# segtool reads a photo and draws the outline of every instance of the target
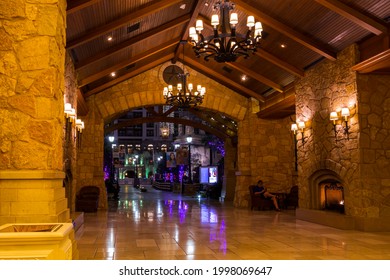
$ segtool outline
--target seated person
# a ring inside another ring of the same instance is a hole
[[[257,182],[257,184],[253,190],[255,195],[259,195],[266,199],[270,199],[272,200],[275,207],[276,211],[281,211],[278,205],[278,203],[275,195],[272,194],[267,191],[267,188],[264,187],[262,179]]]

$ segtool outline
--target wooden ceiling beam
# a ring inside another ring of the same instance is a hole
[[[254,54],[264,59],[292,74],[298,77],[304,77],[304,70],[298,68],[292,65],[287,63],[283,60],[277,57],[261,48],[258,48]]]
[[[337,13],[358,25],[367,30],[377,35],[384,33],[388,33],[388,27],[384,22],[382,23],[378,20],[376,20],[369,16],[364,14],[353,8],[337,0],[315,0],[315,1],[329,9]]]
[[[87,31],[85,35],[71,41],[67,43],[66,49],[71,49],[81,45],[103,35],[111,31],[119,28],[137,20],[143,17],[150,15],[177,3],[182,2],[182,0],[158,0],[153,2],[151,4],[139,9],[132,13],[113,21],[106,24],[100,26],[92,30]]]
[[[260,105],[260,110],[257,114],[258,118],[269,119],[274,119],[283,118],[289,115],[295,114],[295,88],[291,85],[285,88],[290,88],[282,93],[280,93],[269,99],[264,103]]]
[[[188,31],[189,27],[195,25],[196,20],[199,14],[199,12],[201,5],[204,5],[203,1],[199,0],[195,0],[193,7],[193,9],[191,12],[191,16],[188,23],[182,32],[181,39],[181,41],[186,41],[188,37]],[[175,51],[175,55],[172,61],[172,63],[176,63],[180,53],[180,45],[178,45]]]
[[[147,31],[141,34],[135,36],[127,40],[113,46],[101,52],[91,56],[86,59],[75,64],[75,70],[79,70],[89,65],[90,64],[100,60],[116,53],[126,48],[143,40],[147,39],[152,36],[159,34],[177,26],[181,25],[188,21],[190,17],[190,13],[186,15],[182,16],[164,24],[160,26]]]
[[[231,123],[228,124],[223,120],[217,118],[222,114],[218,113],[211,113],[211,111],[200,110],[195,107],[196,108],[189,108],[188,111],[207,123],[211,126],[217,129],[225,128],[224,129],[224,130],[228,129],[236,134],[237,130],[235,127],[233,127]],[[215,124],[213,124],[213,121],[210,121],[210,117],[214,119]]]
[[[166,122],[170,123],[181,124],[193,127],[198,128],[214,135],[223,140],[225,140],[229,136],[223,132],[219,130],[204,124],[190,120],[182,118],[166,117],[158,116],[160,117],[146,117],[133,119],[126,121],[120,122],[111,126],[105,128],[105,134],[106,134],[119,129],[123,127],[127,127],[136,125],[144,123],[151,123]]]
[[[198,69],[202,72],[209,76],[214,80],[218,80],[241,92],[262,102],[266,101],[265,100],[261,95],[231,80],[215,71],[210,69],[210,68],[199,62],[190,58],[186,57],[185,62],[190,64],[190,66],[196,69]]]
[[[172,59],[174,55],[173,53],[168,55],[167,55],[158,59],[157,59],[151,63],[150,63],[124,75],[117,78],[109,82],[104,84],[84,93],[84,97],[86,98],[94,94],[96,94],[117,84],[133,77],[151,69],[163,63]]]
[[[241,64],[239,64],[236,62],[233,63],[231,62],[224,63],[235,69],[243,73],[272,88],[279,92],[283,92],[283,87],[278,84],[263,76],[246,67]]]
[[[390,72],[390,49],[387,50],[382,52],[353,66],[351,69],[360,73],[361,74],[365,74],[373,72],[376,72],[384,74],[389,74]]]
[[[67,11],[66,11],[68,15],[81,10],[97,3],[101,1],[102,0],[68,0],[67,3]]]
[[[336,52],[327,45],[316,41],[295,30],[295,29],[276,20],[270,16],[256,9],[251,5],[242,0],[235,0],[234,2],[240,9],[248,14],[252,15],[259,19],[264,24],[269,26],[277,31],[294,40],[311,50],[335,62],[337,56]]]
[[[79,81],[78,86],[81,87],[98,80],[108,75],[113,72],[115,72],[126,67],[130,65],[138,62],[149,57],[165,50],[177,44],[180,39],[179,37],[178,37],[158,46],[155,47],[149,50],[132,57],[128,60],[118,63],[112,66],[101,71],[84,78]]]

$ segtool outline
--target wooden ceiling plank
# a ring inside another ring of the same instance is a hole
[[[358,25],[367,30],[377,35],[384,33],[388,33],[388,28],[385,23],[382,23],[366,15],[347,5],[337,0],[315,0],[315,1],[329,9],[337,13]]]
[[[101,1],[102,0],[76,0],[70,1],[68,0],[67,3],[67,13],[68,15],[81,10],[97,3]]]
[[[270,16],[254,8],[254,7],[242,0],[234,0],[235,4],[242,10],[246,12],[247,14],[255,16],[255,18],[259,18],[262,23],[267,25],[279,32],[292,39],[298,42],[309,49],[325,57],[330,60],[334,61],[338,58],[336,52],[331,49],[328,45],[316,41],[302,34],[289,26],[282,23],[276,20]]]
[[[126,48],[143,40],[145,40],[152,36],[159,34],[177,26],[184,24],[185,22],[189,20],[190,14],[182,16],[164,24],[158,27],[154,28],[120,43],[109,48],[101,52],[89,57],[86,59],[75,64],[75,70],[79,70],[89,65],[90,64],[100,60],[116,53]]]
[[[111,81],[84,93],[84,97],[86,98],[94,94],[96,94],[123,81],[124,81],[144,72],[149,70],[163,63],[172,59],[174,54],[172,53],[154,61],[151,63],[141,67],[131,72],[117,78]]]
[[[266,101],[265,100],[261,95],[233,81],[211,69],[203,64],[202,64],[195,60],[186,57],[185,60],[186,64],[187,62],[193,67],[199,69],[203,72],[210,76],[215,80],[219,80],[228,85],[262,102]]]
[[[261,48],[258,48],[254,54],[268,61],[281,68],[294,75],[298,77],[304,77],[304,71],[292,65],[287,63],[283,60],[277,57]]]
[[[84,78],[79,81],[78,86],[81,87],[98,80],[108,75],[113,72],[115,72],[126,67],[130,65],[138,62],[149,57],[165,50],[177,44],[180,39],[179,37],[176,38],[171,40],[165,43],[155,47],[147,51],[132,57],[128,60],[119,63],[112,66],[101,71]]]
[[[266,85],[273,88],[274,89],[279,92],[283,92],[283,87],[278,84],[263,76],[246,67],[241,64],[239,64],[236,62],[233,63],[229,62],[224,63],[235,69],[249,76]]]
[[[94,39],[107,33],[111,31],[119,28],[137,20],[143,17],[145,17],[160,10],[164,9],[172,5],[183,1],[181,0],[158,0],[149,5],[123,17],[106,24],[102,25],[98,27],[93,30],[87,31],[85,35],[71,41],[67,43],[66,49],[71,49],[81,45]]]

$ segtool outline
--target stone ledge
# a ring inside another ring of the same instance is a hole
[[[0,170],[0,179],[5,180],[14,180],[35,179],[61,179],[65,178],[65,173],[61,171],[51,170]]]
[[[334,212],[318,210],[296,208],[296,217],[297,219],[319,224],[336,228],[344,230],[356,230],[368,232],[381,232],[390,231],[390,217],[382,218],[366,218],[347,216],[347,215]]]

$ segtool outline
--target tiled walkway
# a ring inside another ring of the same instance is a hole
[[[198,199],[155,190],[149,187],[147,192],[141,192],[133,188],[126,189],[127,193],[121,193],[119,202],[111,200],[109,210],[96,213],[86,213],[84,225],[79,229],[76,235],[80,255],[80,259],[149,260],[167,259],[172,260],[236,260],[266,259],[272,260],[289,259],[305,260],[380,259],[390,260],[390,232],[372,233],[341,230],[295,219],[294,210],[286,210],[281,212],[267,211],[253,211],[231,207],[231,203],[208,199]]]

